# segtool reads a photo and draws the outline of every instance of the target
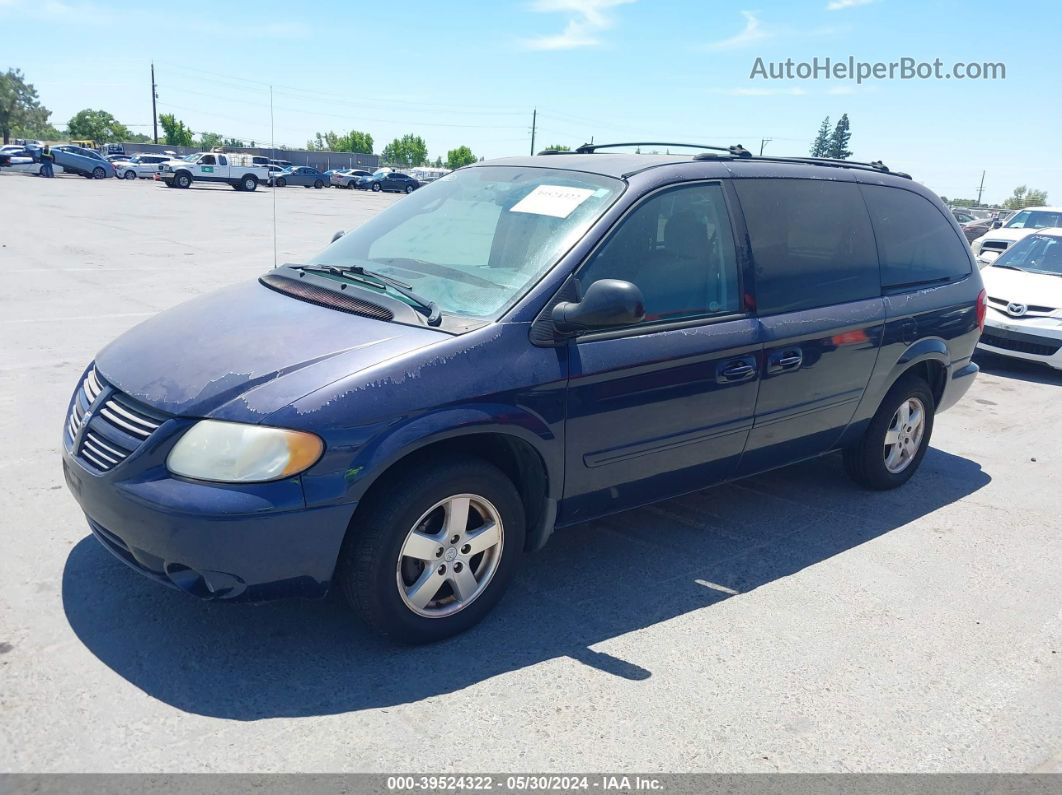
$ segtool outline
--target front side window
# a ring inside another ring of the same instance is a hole
[[[496,317],[509,307],[579,239],[622,192],[624,183],[609,177],[557,169],[492,166],[463,169],[418,190],[344,236],[312,260],[315,265],[360,265],[408,284],[422,297],[436,302],[443,312],[484,319]]]
[[[215,157],[212,155],[204,155],[200,160],[200,165],[215,165]]]
[[[1062,212],[1035,210],[1021,210],[1006,224],[1006,228],[1033,228],[1038,229],[1062,226]]]
[[[856,184],[829,180],[790,179],[735,179],[735,184],[746,220],[755,262],[757,311],[762,315],[799,311],[872,298],[881,295],[877,257],[870,222]]]
[[[862,190],[874,225],[881,267],[882,285],[887,288],[914,287],[934,282],[963,278],[971,272],[970,251],[967,242],[957,234],[948,219],[927,199],[911,191],[892,187],[864,185]]]
[[[683,320],[736,312],[739,308],[738,272],[733,235],[721,186],[717,184],[696,184],[667,190],[650,197],[624,218],[602,247],[595,252],[577,275],[580,297],[592,282],[602,279],[618,279],[636,284],[643,294],[647,322]]]

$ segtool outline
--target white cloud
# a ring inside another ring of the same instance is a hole
[[[776,33],[764,29],[756,12],[752,11],[740,11],[746,21],[744,29],[737,34],[729,38],[707,44],[704,49],[713,50],[725,50],[738,49],[774,37]]]
[[[866,5],[876,1],[874,0],[830,0],[826,7],[826,10],[831,11],[843,10],[849,8]]]
[[[597,46],[602,43],[597,34],[613,26],[615,22],[607,11],[616,6],[632,3],[637,0],[536,0],[531,7],[534,11],[545,13],[567,13],[570,17],[562,33],[528,38],[522,42],[526,48],[538,50],[558,50]]]

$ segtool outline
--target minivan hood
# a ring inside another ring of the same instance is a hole
[[[255,281],[216,291],[163,312],[131,329],[104,348],[96,358],[96,368],[107,382],[146,405],[171,414],[194,417],[217,416],[254,422],[328,383],[417,348],[451,337],[443,332],[371,319],[304,302],[274,291]]]

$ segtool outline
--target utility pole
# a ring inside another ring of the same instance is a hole
[[[759,152],[759,155],[762,156],[764,150],[765,144],[772,141],[774,139],[768,138],[761,139],[761,144]]]
[[[531,132],[531,149],[530,154],[533,156],[535,153],[535,140],[536,134],[537,112],[537,107],[533,111],[532,123]]]
[[[155,81],[154,68],[152,61],[151,66],[152,100],[153,130],[153,139],[155,144],[158,144],[158,129],[156,104],[157,94],[157,85]]]
[[[977,203],[980,207],[984,186],[985,171],[983,169],[980,185],[978,189],[978,196]]]

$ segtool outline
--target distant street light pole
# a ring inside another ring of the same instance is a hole
[[[762,156],[766,143],[770,142],[774,139],[768,138],[761,139],[761,144],[759,152],[759,155]]]
[[[157,85],[155,80],[153,61],[151,65],[152,103],[153,127],[153,136],[154,144],[158,144],[158,129],[156,103],[157,95]]]
[[[984,186],[985,171],[983,169],[980,185],[978,190],[978,194],[977,203],[979,207],[981,204],[982,197]]]
[[[537,107],[533,111],[532,123],[531,132],[531,149],[530,154],[533,156],[535,153],[536,126],[537,120]]]

